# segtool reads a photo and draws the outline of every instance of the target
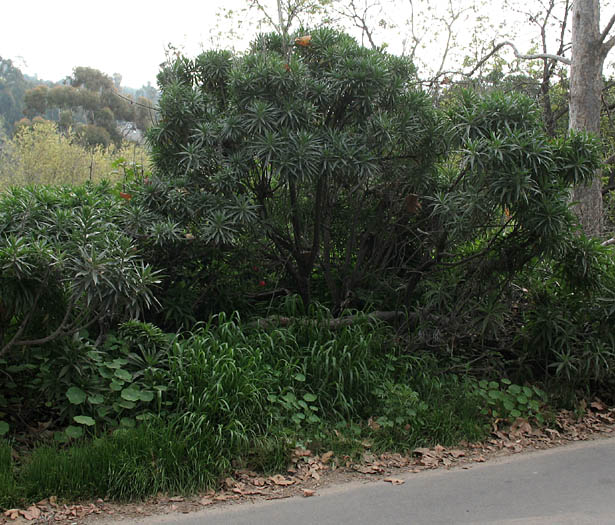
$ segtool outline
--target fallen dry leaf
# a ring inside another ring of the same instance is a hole
[[[596,400],[591,403],[590,402],[590,407],[591,407],[599,411],[603,411],[607,409],[606,408],[604,404],[598,399],[596,399]]]
[[[289,480],[287,479],[283,476],[279,474],[278,475],[270,476],[271,477],[267,478],[275,484],[281,486],[286,486],[294,484],[296,482],[293,480]]]
[[[199,504],[205,506],[210,505],[214,503],[212,499],[209,497],[203,497],[199,500]]]
[[[323,464],[324,464],[328,463],[333,456],[334,455],[333,451],[329,451],[323,454],[322,453],[321,460]]]
[[[367,424],[370,429],[378,431],[381,427],[381,425],[374,420],[374,419],[370,417],[368,420]]]
[[[384,469],[377,465],[367,465],[363,466],[357,466],[353,469],[364,474],[376,474],[381,473],[385,470]]]
[[[311,489],[303,489],[303,496],[306,497],[310,497],[315,495],[316,493],[316,491]]]
[[[529,434],[532,432],[532,428],[528,421],[522,418],[517,418],[511,426],[510,431],[511,435]]]
[[[260,490],[245,490],[247,491],[243,491],[242,494],[243,496],[256,495],[262,495],[266,494],[266,493]]]
[[[391,483],[393,485],[401,485],[405,483],[405,480],[400,479],[396,478],[386,478],[382,480],[385,482]]]
[[[294,449],[293,454],[294,456],[299,457],[308,457],[312,455],[312,453],[309,449],[305,449],[298,447]]]
[[[236,483],[232,478],[228,477],[224,479],[223,486],[224,484],[225,488],[230,489],[234,487],[235,487]]]

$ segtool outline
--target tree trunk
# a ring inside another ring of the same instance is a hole
[[[572,61],[570,73],[570,130],[585,131],[598,135],[600,131],[600,120],[602,77],[602,70],[606,54],[611,47],[603,45],[603,37],[600,32],[599,21],[600,9],[598,0],[576,0],[574,5],[572,27]],[[573,194],[574,209],[586,234],[590,236],[598,236],[602,235],[603,215],[600,173],[597,173],[591,185],[575,187]]]

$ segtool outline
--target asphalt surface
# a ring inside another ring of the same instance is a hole
[[[555,449],[519,454],[481,464],[472,464],[470,469],[435,470],[414,474],[394,475],[406,482],[400,486],[380,481],[364,483],[354,482],[322,489],[313,498],[297,497],[283,500],[241,504],[209,509],[186,515],[169,515],[122,521],[123,525],[282,525],[342,525],[375,524],[382,525],[421,524],[538,524],[615,524],[615,437],[575,444]]]

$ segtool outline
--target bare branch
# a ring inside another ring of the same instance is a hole
[[[44,286],[40,286],[35,296],[31,307],[29,312],[25,315],[17,331],[13,337],[5,346],[0,349],[0,356],[4,355],[10,348],[14,346],[21,336],[28,325],[32,315],[36,309],[39,300],[45,287]]]
[[[443,19],[442,20],[446,27],[447,31],[447,37],[445,49],[442,55],[441,62],[439,67],[435,76],[437,78],[442,72],[451,46],[451,42],[453,35],[453,25],[464,12],[471,8],[460,9],[457,13],[454,13],[452,4],[449,0],[449,9],[451,18],[450,21]]]
[[[549,59],[561,62],[567,65],[571,65],[571,60],[560,55],[546,53],[536,54],[521,54],[513,43],[505,41],[494,46],[490,52],[478,61],[476,65],[468,72],[456,71],[451,71],[446,73],[453,74],[459,74],[470,78],[479,69],[493,56],[501,49],[506,46],[508,46],[512,48],[516,58],[525,60],[544,59]]]
[[[608,165],[615,164],[615,155],[611,155],[611,156],[603,160],[602,164]]]
[[[613,15],[607,24],[605,28],[601,34],[599,38],[599,42],[604,42],[606,46],[609,43],[605,41],[610,31],[615,23],[615,14],[613,14]],[[613,38],[612,37],[609,41],[609,42],[613,40]],[[612,43],[611,46],[612,48]]]
[[[615,36],[614,36],[604,43],[603,42],[601,51],[603,55],[605,55],[612,49],[615,44]]]
[[[413,61],[415,56],[417,49],[422,39],[416,36],[415,28],[414,11],[414,7],[413,0],[408,0],[410,8],[410,24],[411,36],[413,44],[412,49],[409,56]]]
[[[520,53],[516,47],[512,42],[508,41],[504,41],[496,46],[497,49],[500,49],[505,46],[508,46],[512,48],[516,58],[525,60],[544,59],[550,59],[558,61],[563,63],[567,65],[571,65],[571,60],[567,58],[560,55],[546,53],[532,54],[524,54]]]

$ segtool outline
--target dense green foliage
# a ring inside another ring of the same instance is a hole
[[[81,425],[91,434],[103,437],[62,450],[51,447],[39,450],[15,473],[7,460],[0,469],[0,482],[18,486],[0,505],[14,503],[18,495],[29,499],[42,497],[50,492],[65,497],[89,497],[106,493],[117,498],[140,497],[161,491],[196,490],[212,485],[231,470],[232,461],[242,461],[254,468],[282,468],[297,438],[311,439],[316,447],[356,447],[351,439],[372,439],[377,450],[386,447],[404,450],[417,446],[482,437],[488,419],[480,414],[479,391],[471,380],[452,376],[437,378],[430,360],[408,356],[401,347],[391,347],[391,328],[373,325],[366,319],[334,332],[328,326],[329,317],[324,310],[312,309],[313,324],[297,323],[285,328],[266,329],[242,326],[238,317],[227,319],[222,315],[184,337],[169,339],[148,324],[125,323],[100,351],[89,346],[55,350],[54,359],[36,352],[29,358],[42,362],[38,369],[10,370],[14,376],[29,374],[45,399],[51,400],[57,417]],[[109,438],[99,431],[110,425],[123,427]],[[371,416],[381,427],[360,424]],[[52,379],[59,377],[66,390],[63,394]],[[135,429],[134,415],[145,423]],[[76,435],[70,428],[59,439]],[[72,359],[70,364],[60,357],[64,354]]]
[[[313,31],[308,47],[297,45],[284,57],[278,37],[262,36],[245,56],[235,58],[225,52],[208,52],[191,61],[181,57],[161,71],[161,121],[150,133],[156,172],[185,194],[182,216],[174,215],[198,241],[225,247],[251,248],[253,256],[265,262],[277,279],[309,303],[314,286],[336,313],[347,306],[362,307],[368,302],[381,309],[424,304],[419,286],[432,273],[457,264],[468,269],[458,277],[468,284],[457,293],[483,296],[536,257],[555,255],[570,232],[574,220],[568,209],[568,187],[588,179],[597,163],[597,146],[580,135],[553,141],[541,130],[539,114],[527,97],[494,93],[481,97],[463,91],[447,112],[436,114],[423,94],[412,86],[412,65],[403,59],[360,47],[351,38],[328,30]]]
[[[39,345],[62,336],[68,336],[95,323],[102,327],[122,318],[136,316],[155,301],[150,288],[157,282],[156,272],[142,262],[132,241],[121,229],[124,202],[107,183],[97,187],[91,186],[54,188],[40,187],[13,188],[0,196],[0,342],[0,358],[16,348]]]
[[[264,470],[281,468],[296,444],[353,455],[367,439],[374,450],[407,450],[416,446],[482,438],[495,417],[511,422],[520,417],[544,422],[545,403],[598,393],[612,396],[614,355],[612,334],[615,273],[609,250],[579,233],[569,207],[570,186],[589,180],[598,166],[599,146],[593,138],[578,133],[555,139],[541,123],[540,112],[530,98],[515,93],[458,91],[436,105],[416,86],[412,63],[379,50],[367,50],[343,33],[321,28],[287,49],[277,35],[261,35],[245,55],[208,51],[195,59],[175,57],[160,70],[160,121],[149,133],[153,160],[152,174],[124,161],[122,182],[67,187],[39,186],[11,189],[0,195],[0,434],[18,436],[34,428],[44,446],[15,463],[0,443],[0,506],[57,494],[69,498],[106,495],[129,500],[162,491],[195,491],[213,485],[237,464]],[[394,321],[387,325],[368,315],[371,310],[385,311]]]
[[[206,52],[193,61],[181,58],[166,67],[159,75],[162,90],[160,123],[149,132],[157,171],[187,190],[189,207],[201,210],[193,199],[215,201],[206,214],[189,216],[195,237],[220,245],[236,244],[242,231],[250,236],[249,244],[260,247],[259,259],[265,258],[308,304],[317,272],[335,310],[353,303],[348,299],[372,287],[365,284],[400,271],[417,257],[413,246],[407,246],[414,210],[407,210],[407,199],[424,191],[437,156],[444,148],[443,137],[436,132],[440,123],[426,96],[412,86],[413,67],[406,59],[362,48],[351,37],[328,30],[313,31],[309,47],[296,46],[289,56],[283,56],[280,39],[274,35],[262,36],[245,56],[235,57],[226,52]],[[253,229],[239,229],[243,223]]]

